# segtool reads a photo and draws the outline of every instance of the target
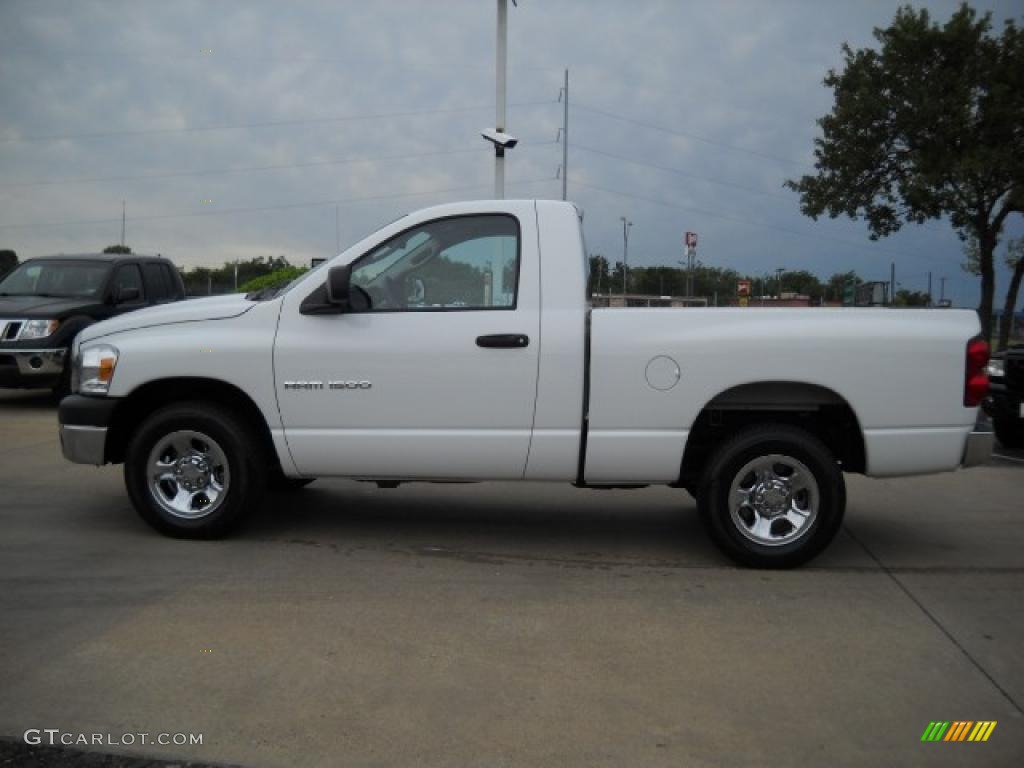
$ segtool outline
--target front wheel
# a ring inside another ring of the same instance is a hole
[[[258,441],[235,415],[205,403],[194,402],[172,405],[157,411],[144,420],[129,442],[124,469],[126,487],[135,509],[146,522],[162,533],[179,538],[215,538],[225,535],[240,524],[245,514],[260,501],[265,479],[260,469],[261,457],[252,450]]]
[[[698,493],[698,509],[702,520],[712,539],[726,555],[741,565],[765,568],[787,568],[801,565],[819,554],[832,540],[838,531],[845,511],[845,485],[841,469],[827,447],[810,432],[784,424],[765,424],[742,430],[721,447],[708,461]]]

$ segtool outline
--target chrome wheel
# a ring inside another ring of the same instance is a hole
[[[809,468],[797,459],[781,454],[771,454],[758,457],[745,464],[735,476],[729,489],[728,502],[731,521],[741,534],[754,543],[767,546],[777,546],[791,543],[809,531],[817,515],[820,499],[818,483]]]
[[[183,430],[169,433],[156,442],[147,459],[148,488],[153,498],[161,508],[173,516],[186,519],[198,519],[213,513],[224,501],[229,487],[230,475],[226,456],[222,448],[210,437],[198,431]]]

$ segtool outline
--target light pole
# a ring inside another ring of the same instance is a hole
[[[777,280],[777,298],[781,300],[781,292],[782,285],[781,280],[782,274],[787,270],[783,267],[775,269]]]
[[[627,307],[627,301],[626,297],[627,293],[628,271],[628,234],[632,224],[624,215],[619,218],[623,224],[623,238],[624,242],[623,261],[623,306]]]

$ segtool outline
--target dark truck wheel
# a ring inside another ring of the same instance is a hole
[[[765,568],[787,568],[801,565],[819,554],[833,539],[840,527],[845,509],[845,485],[841,469],[829,450],[820,440],[804,430],[783,424],[765,424],[743,430],[729,440],[709,459],[698,493],[698,509],[702,520],[712,539],[726,555],[741,565]]]
[[[999,415],[993,418],[993,427],[997,438],[999,442],[1003,447],[1013,449],[1020,449],[1024,448],[1024,419],[1018,419],[1011,416]]]
[[[124,469],[126,486],[134,507],[145,521],[162,533],[181,538],[215,538],[225,535],[240,524],[246,513],[260,502],[265,485],[264,458],[252,448],[260,443],[234,414],[201,402],[187,402],[169,406],[157,411],[144,420],[129,442]]]

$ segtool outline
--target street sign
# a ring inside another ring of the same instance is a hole
[[[685,245],[689,248],[697,248],[697,233],[693,232],[685,232]]]

